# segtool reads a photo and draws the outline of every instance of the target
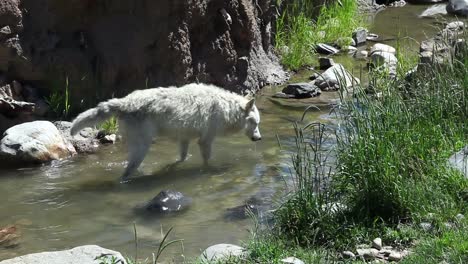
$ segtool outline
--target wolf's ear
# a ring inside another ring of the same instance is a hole
[[[248,113],[249,112],[250,112],[253,107],[255,103],[255,99],[252,99],[248,101],[246,105],[244,110]]]

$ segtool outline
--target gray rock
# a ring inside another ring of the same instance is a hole
[[[354,253],[350,251],[343,251],[342,254],[343,258],[348,259],[355,259],[355,257],[356,257]]]
[[[468,16],[468,0],[449,0],[449,2],[446,7],[448,13],[458,15],[464,16]]]
[[[239,257],[245,255],[247,252],[244,248],[236,245],[230,244],[218,244],[211,246],[204,250],[200,257],[203,261],[220,261],[227,258],[232,257]]]
[[[310,83],[298,83],[290,84],[282,90],[283,93],[294,96],[294,98],[299,98],[297,99],[303,98],[307,98],[319,96],[321,93],[320,89],[312,82]]]
[[[347,88],[351,87],[354,85],[359,84],[359,79],[355,78],[350,72],[345,69],[343,65],[339,64],[335,64],[335,65],[331,67],[324,72],[315,80],[315,84],[322,90],[338,90],[341,86]]]
[[[369,248],[359,249],[359,248],[355,251],[357,251],[358,255],[362,257],[366,260],[372,260],[376,258],[379,254],[379,252],[377,249],[373,248]]]
[[[460,213],[455,216],[456,220],[460,221],[464,219],[466,217],[462,214]]]
[[[6,260],[0,262],[0,264],[71,264],[90,264],[111,263],[109,262],[103,262],[106,260],[110,261],[113,257],[117,261],[112,263],[126,264],[127,263],[124,257],[119,252],[107,249],[94,245],[87,245],[85,246],[76,247],[69,250],[49,252],[45,252],[30,254]]]
[[[326,44],[320,43],[318,45],[317,43],[316,49],[315,47],[316,52],[320,54],[331,55],[335,54],[339,52],[340,51],[332,46]]]
[[[382,248],[382,242],[381,238],[375,238],[372,242],[372,247],[378,250],[381,250]]]
[[[394,54],[389,52],[381,51],[376,51],[371,53],[371,62],[370,62],[373,68],[387,72],[391,77],[395,77],[397,73],[398,60]]]
[[[325,70],[331,67],[336,64],[332,58],[320,57],[319,60],[319,67],[321,70]]]
[[[0,144],[0,156],[9,160],[20,162],[35,163],[42,163],[54,160],[62,159],[76,154],[75,149],[62,136],[54,124],[48,121],[35,121],[14,126],[8,129],[4,134]]]
[[[449,159],[449,164],[461,172],[465,177],[466,178],[468,178],[468,146],[465,146],[464,148],[452,155]]]
[[[282,258],[281,262],[287,264],[306,264],[303,261],[295,257],[288,257],[283,259]]]
[[[368,56],[368,52],[366,50],[362,50],[357,52],[355,52],[353,57],[356,59],[358,59],[365,60]]]
[[[356,46],[362,45],[366,43],[367,39],[367,30],[364,28],[358,28],[353,32],[352,37],[354,39]]]
[[[183,195],[183,194],[177,191],[168,190],[164,190],[154,197],[152,200],[141,206],[138,206],[137,209],[138,210],[144,209],[144,211],[154,213],[166,213],[177,212],[182,211],[188,208],[192,201],[192,199]]]
[[[379,43],[377,43],[373,45],[370,50],[370,54],[374,53],[375,52],[385,52],[389,53],[396,54],[396,49],[393,47],[385,44]]]
[[[91,128],[86,128],[82,130],[76,135],[72,136],[70,133],[70,130],[72,123],[67,121],[56,121],[54,123],[62,135],[67,141],[71,143],[77,152],[78,153],[92,153],[96,152],[99,147],[99,140],[95,139],[98,133],[98,130]]]

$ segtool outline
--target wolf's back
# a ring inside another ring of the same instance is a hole
[[[108,119],[114,115],[118,115],[120,108],[120,104],[119,99],[112,99],[105,102],[99,103],[97,107],[87,110],[76,117],[73,121],[72,126],[70,131],[71,135],[74,135],[84,128],[96,125]]]

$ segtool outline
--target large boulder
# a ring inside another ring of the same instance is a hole
[[[67,142],[62,136],[54,124],[48,121],[35,121],[25,123],[9,128],[3,135],[3,137],[0,142],[0,157],[13,162],[26,163],[41,163],[66,158],[75,154],[76,152],[72,145]]]
[[[119,252],[111,250],[94,245],[87,245],[73,248],[68,250],[36,253],[22,256],[2,261],[0,261],[0,264],[70,264],[90,264],[113,263],[125,264],[127,263],[124,257]],[[115,261],[111,262],[113,258]]]
[[[448,13],[458,15],[464,16],[468,16],[468,0],[449,0],[449,2],[446,7]]]
[[[277,7],[274,0],[260,0],[256,1],[236,0],[229,1],[209,0],[192,1],[178,0],[143,1],[123,0],[113,1],[1,0],[0,5],[0,50],[0,73],[35,84],[41,84],[45,92],[52,92],[59,87],[63,87],[67,78],[69,82],[72,109],[83,109],[112,96],[119,97],[133,90],[159,86],[178,85],[193,82],[213,83],[239,93],[254,92],[264,85],[284,82],[287,76],[274,52],[272,38]]]
[[[396,76],[397,72],[398,60],[394,54],[389,52],[383,51],[376,51],[372,53],[371,54],[371,64],[374,69],[377,69],[389,74],[389,76],[394,77]]]
[[[337,90],[341,87],[348,88],[352,87],[354,85],[359,84],[359,79],[355,77],[340,64],[335,64],[324,72],[316,79],[314,81],[315,85],[317,85],[320,89],[328,91],[329,90]]]

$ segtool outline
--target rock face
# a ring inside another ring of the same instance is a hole
[[[61,159],[76,154],[76,152],[72,145],[65,140],[55,126],[51,122],[45,121],[36,121],[21,124],[10,128],[4,134],[0,144],[0,157],[14,162],[39,163],[49,162],[48,161]]]
[[[468,0],[450,0],[446,8],[448,13],[455,14],[455,15],[468,16]]]
[[[73,248],[69,250],[50,252],[46,252],[30,254],[3,261],[0,261],[0,264],[65,264],[63,263],[72,264],[91,264],[110,263],[113,256],[117,262],[111,262],[125,264],[127,263],[124,257],[118,252],[100,247],[95,245],[87,245]]]
[[[50,84],[52,80],[69,78],[71,99],[77,103],[71,108],[85,108],[113,95],[119,97],[133,90],[156,86],[179,85],[191,82],[203,82],[215,84],[236,92],[254,91],[263,85],[284,81],[286,76],[272,50],[271,40],[272,22],[275,12],[274,1],[268,0],[251,1],[241,0],[226,1],[216,0],[187,1],[183,0],[141,1],[124,0],[110,1],[96,1],[88,0],[78,1],[34,0],[0,0],[0,51],[0,71],[11,77],[37,84]]]

